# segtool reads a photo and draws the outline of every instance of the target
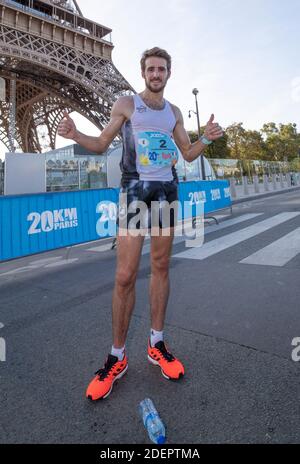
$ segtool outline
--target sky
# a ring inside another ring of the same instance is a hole
[[[84,16],[112,29],[112,41],[115,47],[112,56],[115,65],[137,92],[144,89],[139,63],[142,52],[146,49],[158,46],[166,49],[172,57],[172,75],[166,87],[165,97],[180,108],[184,117],[186,129],[195,131],[197,126],[195,115],[188,119],[188,110],[195,110],[195,103],[192,89],[196,87],[199,91],[198,100],[201,126],[206,123],[211,113],[215,113],[215,119],[223,128],[235,122],[243,122],[245,128],[259,130],[265,122],[273,121],[279,123],[295,122],[300,132],[300,62],[299,58],[300,30],[300,0],[247,0],[242,2],[238,0],[141,0],[98,2],[94,0],[77,0]],[[80,131],[92,135],[99,135],[99,130],[75,113],[74,118]],[[67,145],[68,141],[57,136],[57,147]],[[0,156],[4,154],[5,148],[0,145]]]

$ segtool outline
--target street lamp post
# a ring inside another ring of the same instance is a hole
[[[198,176],[200,180],[201,178],[200,171],[200,167],[199,158],[198,156],[197,160]],[[191,113],[194,113],[196,116],[196,112],[192,110],[189,110],[188,115],[189,118],[191,118]],[[199,134],[199,130],[198,133]],[[199,137],[199,135],[197,136]]]
[[[197,94],[199,93],[198,89],[194,88],[192,91],[193,95],[195,96],[196,112],[197,121],[198,129],[198,138],[200,139],[201,136],[200,129],[199,111],[198,107]],[[200,156],[201,161],[201,165],[202,177],[203,180],[206,180],[205,168],[204,157],[202,152]],[[198,164],[199,162],[199,156],[198,158]]]

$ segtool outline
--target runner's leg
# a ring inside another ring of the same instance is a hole
[[[169,265],[174,235],[174,228],[169,228],[170,233],[167,237],[162,235],[162,229],[160,229],[160,236],[151,236],[151,268],[150,291],[151,326],[154,330],[161,331],[163,330],[164,323],[170,288],[169,279]]]
[[[135,285],[140,259],[144,239],[143,235],[132,236],[129,232],[126,236],[117,236],[117,264],[115,284],[113,295],[112,309],[113,342],[114,348],[122,348],[125,344],[126,338],[131,317],[135,303]]]
[[[174,235],[174,228],[170,228],[170,236],[151,236],[151,249],[152,253],[151,260],[151,267],[152,271],[150,285],[151,319],[151,328],[157,331],[162,331],[164,326],[165,317],[169,293],[169,265]],[[160,367],[163,376],[168,379],[177,380],[181,378],[184,374],[184,367],[181,361],[173,355],[162,340],[152,345],[150,336],[148,343],[148,360],[153,364]]]

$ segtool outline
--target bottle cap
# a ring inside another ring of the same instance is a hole
[[[157,444],[164,444],[166,440],[166,438],[162,435],[160,435],[157,440]]]

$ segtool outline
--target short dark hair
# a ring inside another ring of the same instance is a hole
[[[154,48],[146,50],[142,55],[141,60],[140,62],[142,71],[145,71],[145,63],[147,58],[152,57],[157,57],[164,58],[167,62],[167,68],[169,72],[171,69],[171,57],[167,52],[167,51],[158,47],[154,47]]]

